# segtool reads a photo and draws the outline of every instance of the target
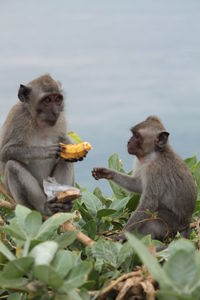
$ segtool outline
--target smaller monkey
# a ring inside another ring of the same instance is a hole
[[[129,154],[136,156],[136,162],[132,177],[113,170],[105,168],[94,168],[91,173],[96,180],[103,178],[113,181],[129,191],[141,193],[140,203],[137,208],[132,214],[124,228],[123,231],[136,232],[144,235],[151,234],[151,238],[163,241],[168,237],[174,237],[178,231],[184,237],[188,237],[190,230],[189,225],[193,211],[194,211],[197,193],[195,183],[190,171],[183,160],[174,152],[170,145],[168,140],[169,134],[165,129],[159,118],[155,116],[149,116],[146,120],[131,128],[132,136],[128,142],[127,146]],[[123,232],[116,239],[126,240]]]

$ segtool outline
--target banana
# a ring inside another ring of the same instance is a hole
[[[60,143],[61,147],[61,151],[60,156],[64,159],[78,159],[84,157],[87,153],[88,151],[92,149],[92,147],[90,143],[86,142],[81,142],[83,143],[73,144],[66,144]]]

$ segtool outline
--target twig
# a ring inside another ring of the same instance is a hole
[[[16,205],[5,200],[1,199],[0,200],[0,208],[14,209]]]
[[[94,240],[93,240],[81,232],[78,232],[77,237],[77,238],[80,242],[86,246],[92,246],[94,242]],[[76,231],[77,229],[69,222],[65,222],[65,223],[61,225],[61,228],[63,232],[70,231]]]
[[[125,274],[124,274],[117,279],[118,280],[113,281],[105,288],[104,288],[100,294],[98,299],[104,299],[104,296],[108,294],[116,285],[122,281],[123,281],[134,276],[141,276],[141,270],[136,271],[132,272]]]
[[[15,205],[16,203],[12,197],[8,194],[2,182],[0,182],[0,192],[6,196],[9,200],[11,203]]]

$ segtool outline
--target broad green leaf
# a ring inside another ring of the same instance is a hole
[[[54,241],[48,241],[41,243],[36,246],[31,250],[30,255],[32,257],[35,259],[35,265],[49,265],[50,263],[53,259],[58,248],[58,244]]]
[[[76,239],[78,231],[71,231],[63,233],[62,234],[58,236],[55,240],[58,244],[59,246],[59,248],[65,248],[72,244]]]
[[[21,278],[23,277],[19,278],[9,279],[3,277],[1,272],[0,277],[0,287],[6,289],[16,289],[24,287],[25,288],[26,284],[27,286],[28,280],[25,278]]]
[[[56,214],[55,214],[45,221],[40,228],[38,233],[35,238],[38,239],[43,240],[43,239],[45,240],[52,236],[52,235],[59,226],[65,222],[70,220],[71,219],[72,219],[73,214],[67,213],[58,213]]]
[[[76,143],[82,143],[83,142],[82,139],[78,136],[79,135],[74,132],[72,131],[68,133],[68,136]]]
[[[83,229],[84,229],[89,237],[93,239],[95,238],[97,231],[97,225],[95,221],[93,220],[88,221],[82,228]]]
[[[59,273],[54,270],[51,266],[45,265],[39,265],[35,266],[33,271],[33,275],[42,282],[46,284],[50,287],[57,289],[63,285],[63,280]]]
[[[75,265],[76,265],[77,257],[73,252],[66,250],[59,250],[56,254],[56,255],[52,263],[52,265],[56,271],[57,272],[59,273],[62,278],[64,278]]]
[[[21,293],[13,293],[9,295],[7,299],[8,300],[22,300],[21,295]]]
[[[198,162],[198,164],[196,166],[194,173],[195,179],[199,190],[200,188],[200,162]]]
[[[116,153],[115,153],[109,157],[108,163],[108,167],[113,170],[119,171],[119,172],[121,171],[121,167],[119,157],[120,156]]]
[[[130,246],[129,242],[125,242],[127,243],[124,243],[120,250],[118,257],[118,266],[119,266],[126,261],[127,258],[133,256],[134,252],[133,248],[131,247]]]
[[[71,291],[69,291],[63,295],[60,294],[56,295],[56,299],[54,300],[85,300],[85,299],[80,297],[77,291],[73,290]],[[90,300],[90,298],[88,299]]]
[[[111,201],[111,200],[104,197],[99,187],[96,187],[93,192],[94,195],[99,198],[102,203],[107,206]]]
[[[93,194],[89,192],[83,192],[82,195],[81,199],[83,203],[84,203],[88,210],[91,214],[91,215],[95,217],[97,215],[97,211],[103,208],[103,206],[100,200]]]
[[[5,266],[3,270],[2,275],[5,279],[16,279],[22,276],[27,272],[29,271],[32,266],[34,262],[33,258],[29,257],[23,257],[11,261]]]
[[[190,168],[194,166],[195,164],[196,166],[197,161],[197,157],[195,154],[195,156],[188,158],[184,160],[188,167]]]
[[[25,227],[25,220],[29,213],[31,213],[31,210],[28,208],[22,205],[17,204],[19,205],[16,206],[15,213],[16,217],[19,225],[21,225],[24,229]]]
[[[143,243],[134,236],[127,232],[125,234],[131,246],[135,251],[142,261],[146,266],[149,271],[152,275],[161,285],[172,286],[173,284],[163,270],[157,261],[155,257],[153,257],[147,248],[143,244]]]
[[[42,225],[42,218],[40,213],[35,211],[32,211],[32,212],[28,214],[25,220],[25,224],[26,232],[28,233],[29,237],[30,238],[34,238],[37,234],[41,225]]]
[[[105,240],[101,239],[102,240],[99,240],[95,243],[91,247],[87,249],[89,254],[90,255],[97,260],[99,260],[100,264],[102,259],[104,263],[108,264],[113,267],[116,267],[117,265],[117,259],[120,248],[119,250],[117,243],[114,242],[109,240]]]
[[[10,235],[13,238],[20,239],[18,240],[26,241],[26,240],[28,237],[24,229],[21,224],[19,224],[17,219],[15,218],[13,219],[12,219],[9,225],[5,229],[6,233]]]
[[[117,210],[115,211],[119,211],[125,208],[128,203],[130,199],[129,197],[129,196],[122,199],[117,199],[113,201],[109,208],[112,209]]]
[[[16,258],[8,248],[0,241],[0,251],[7,259],[11,261],[16,259]]]
[[[108,208],[104,208],[100,210],[97,212],[97,216],[100,220],[103,216],[104,217],[114,214],[116,211],[116,210]]]
[[[173,283],[173,285],[177,287],[183,293],[188,294],[188,293],[199,280],[198,275],[197,265],[196,264],[194,252],[190,252],[183,250],[179,250],[169,258],[168,263],[167,261],[164,265],[164,270],[167,275],[171,280]]]
[[[126,190],[123,190],[120,186],[113,182],[109,180],[109,184],[114,194],[117,199],[122,199],[127,196],[127,192],[124,191]]]
[[[66,278],[64,284],[62,288],[65,291],[69,291],[72,289],[77,288],[83,285],[84,282],[86,281],[88,273],[89,273],[92,267],[91,263],[87,262],[82,262],[72,269]]]
[[[77,201],[76,200],[75,207],[74,205],[75,209],[76,209],[80,212],[82,217],[85,222],[88,222],[89,220],[93,220],[93,217],[89,211],[87,210],[88,209],[84,207],[83,204]]]

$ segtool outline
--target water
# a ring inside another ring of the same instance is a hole
[[[126,143],[130,135],[129,128],[151,114],[158,115],[163,121],[170,134],[170,141],[175,150],[184,158],[199,153],[200,77],[200,1],[172,0],[167,1],[161,0],[130,0],[120,1],[116,0],[86,1],[79,0],[69,1],[65,0],[55,1],[51,0],[33,1],[20,0],[16,1],[0,1],[0,126],[3,123],[10,108],[17,101],[17,91],[20,83],[25,83],[42,74],[49,72],[56,79],[61,81],[67,97],[67,112],[69,130],[76,131],[83,139],[90,141],[94,148],[85,160],[76,164],[76,178],[80,185],[89,187],[91,191],[96,185],[100,186],[108,193],[108,183],[96,183],[91,176],[90,172],[93,166],[106,166],[108,157],[114,152],[118,152],[127,170],[132,168],[132,158],[126,153]]]

